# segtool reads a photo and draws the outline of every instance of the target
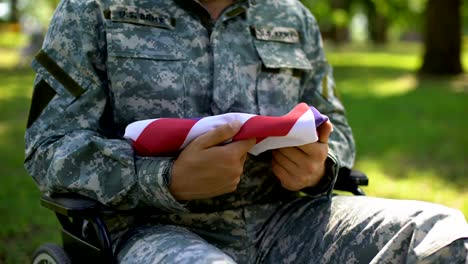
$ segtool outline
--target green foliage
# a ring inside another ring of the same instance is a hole
[[[332,19],[334,24],[338,26],[344,26],[348,24],[349,22],[349,16],[347,11],[343,9],[336,9],[332,11]]]
[[[423,13],[427,0],[394,0],[390,1],[382,0],[345,0],[351,2],[351,7],[349,10],[339,9],[333,9],[331,5],[331,1],[325,0],[302,0],[302,2],[316,17],[322,29],[328,29],[333,25],[342,26],[349,24],[351,20],[356,14],[361,13],[367,14],[371,10],[375,10],[376,14],[385,17],[389,22],[390,30],[399,37],[400,34],[408,32],[421,32],[423,20]]]
[[[60,0],[17,0],[17,9],[22,19],[28,18],[30,20],[26,23],[31,24],[32,18],[35,22],[39,22],[43,27],[46,27],[56,6],[57,6]],[[11,2],[10,0],[0,0],[0,3]],[[11,5],[10,8],[11,11]]]
[[[332,16],[331,17],[332,9],[328,0],[301,0],[302,3],[310,10],[311,10],[314,15],[319,23],[320,23],[321,27],[329,27],[334,24],[334,23]]]
[[[414,31],[421,32],[423,27],[423,16],[425,5],[427,0],[399,0],[389,1],[379,0],[375,0],[376,4],[377,12],[382,14],[388,18],[389,18],[391,26],[393,30],[397,30],[403,33],[410,31]]]

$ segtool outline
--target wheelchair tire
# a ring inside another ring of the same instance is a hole
[[[32,262],[30,263],[35,264],[71,264],[71,261],[64,249],[60,246],[55,244],[50,243],[46,243],[38,248],[33,255]]]

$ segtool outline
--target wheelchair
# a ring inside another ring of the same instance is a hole
[[[112,213],[110,209],[96,201],[82,196],[66,194],[52,197],[44,196],[41,197],[41,205],[53,211],[56,215],[61,225],[62,246],[50,243],[43,244],[35,252],[32,258],[32,264],[58,264],[81,263],[92,260],[93,263],[117,263],[116,257],[113,252],[111,238],[102,216]],[[364,191],[359,186],[368,186],[368,177],[363,173],[359,171],[342,168],[339,172],[336,184],[335,183],[334,190],[349,192],[355,195],[365,195]]]

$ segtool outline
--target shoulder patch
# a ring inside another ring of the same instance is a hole
[[[40,80],[34,88],[30,107],[29,112],[27,123],[27,128],[31,127],[31,126],[36,120],[40,115],[52,99],[56,94],[55,90],[47,84],[44,80]]]
[[[64,88],[68,90],[74,97],[78,97],[85,92],[85,89],[83,88],[66,72],[43,50],[40,50],[35,58],[52,76],[64,86]]]

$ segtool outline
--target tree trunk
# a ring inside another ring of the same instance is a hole
[[[330,32],[330,36],[334,43],[337,44],[342,44],[349,41],[350,38],[349,33],[349,29],[348,24],[350,23],[345,23],[347,24],[341,25],[334,24],[331,29]],[[351,1],[349,0],[331,0],[331,2],[332,12],[338,9],[344,10],[349,16],[350,11],[351,3]]]
[[[11,6],[10,21],[10,22],[15,23],[19,22],[19,18],[18,5],[17,6],[18,2],[17,0],[11,0],[10,2]]]
[[[461,45],[462,39],[461,22],[461,0],[429,0],[426,7],[425,22],[425,34],[424,39],[425,51],[423,59],[423,64],[419,73],[434,75],[455,75],[463,72],[461,61]]]
[[[377,12],[377,9],[375,5],[374,1],[369,0],[365,2],[367,11],[368,23],[368,31],[370,40],[375,44],[386,44],[388,40],[387,34],[388,30],[388,18],[383,15]]]

